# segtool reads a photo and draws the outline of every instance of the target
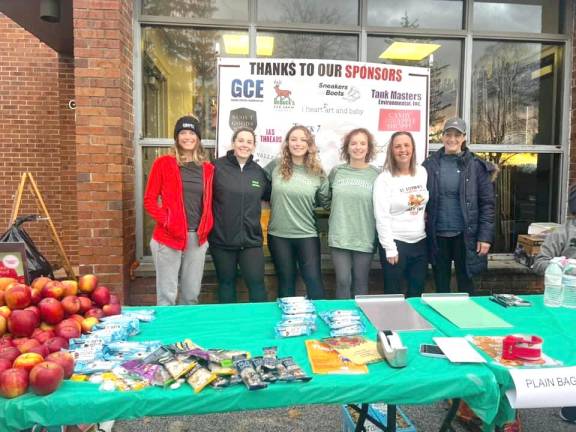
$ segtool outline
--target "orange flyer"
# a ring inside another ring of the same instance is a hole
[[[306,340],[305,342],[309,360],[314,374],[363,374],[368,373],[368,369],[366,365],[358,365],[344,358],[326,344],[317,340]]]

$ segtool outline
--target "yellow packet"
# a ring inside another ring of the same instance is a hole
[[[366,365],[358,365],[348,360],[341,357],[337,352],[333,350],[326,344],[317,340],[306,340],[305,343],[309,360],[314,374],[363,374],[368,373],[368,369]]]

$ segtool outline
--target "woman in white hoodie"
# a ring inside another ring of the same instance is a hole
[[[425,210],[428,199],[427,182],[427,173],[424,168],[416,164],[415,143],[413,136],[408,132],[400,131],[393,134],[389,143],[383,171],[376,180],[373,193],[373,203],[379,242],[380,258],[384,274],[384,293],[401,293],[405,281],[407,285],[407,297],[420,296],[424,289],[428,264],[427,257],[425,222]]]

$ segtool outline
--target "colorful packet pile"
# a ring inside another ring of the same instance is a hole
[[[327,312],[323,312],[319,314],[321,318],[330,328],[330,334],[332,337],[357,335],[365,333],[365,326],[362,321],[360,314],[355,310],[334,310]]]
[[[287,297],[278,299],[277,303],[282,311],[282,319],[275,327],[275,332],[278,337],[291,337],[296,336],[309,335],[316,330],[316,310],[314,304],[309,300],[304,297]]]

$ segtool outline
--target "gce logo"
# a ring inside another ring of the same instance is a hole
[[[237,98],[263,98],[263,88],[264,80],[254,80],[248,79],[243,81],[239,79],[233,79],[231,85],[231,93],[232,97]]]

